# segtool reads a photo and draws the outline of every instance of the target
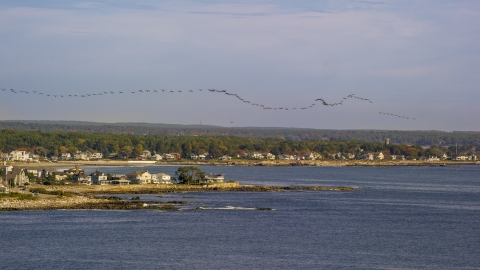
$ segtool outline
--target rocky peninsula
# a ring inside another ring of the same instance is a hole
[[[322,186],[306,187],[296,186],[290,187],[268,186],[246,186],[236,183],[220,183],[208,185],[182,185],[178,184],[168,185],[152,185],[105,186],[97,185],[88,186],[82,185],[46,186],[34,184],[28,187],[26,191],[11,193],[17,196],[9,196],[5,195],[0,198],[0,211],[39,210],[82,209],[87,210],[91,209],[114,210],[178,210],[177,205],[185,204],[185,201],[155,202],[141,201],[139,197],[135,196],[128,200],[113,195],[116,194],[161,194],[175,192],[240,192],[244,191],[251,192],[269,192],[292,191],[352,191],[355,189],[348,187],[326,187]],[[269,210],[260,207],[258,210]]]

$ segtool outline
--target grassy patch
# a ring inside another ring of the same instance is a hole
[[[70,197],[73,195],[69,192],[67,192],[63,190],[54,190],[50,191],[45,189],[46,188],[30,188],[29,191],[33,193],[38,193],[43,194],[54,195],[61,196]]]
[[[4,194],[6,193],[0,193],[0,199],[7,198],[14,198],[22,200],[32,200],[37,199],[37,197],[31,194],[13,193]]]

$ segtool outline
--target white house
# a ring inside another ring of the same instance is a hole
[[[228,156],[229,155],[225,155],[221,157],[220,156],[219,160],[226,161],[231,161],[232,157]]]
[[[264,157],[261,153],[257,152],[252,152],[251,154],[250,152],[249,158],[258,159],[263,159]]]
[[[152,177],[152,175],[146,170],[145,172],[139,171],[135,171],[128,174],[127,175],[128,179],[133,183],[138,184],[146,184],[151,183]]]
[[[72,155],[69,153],[61,153],[59,157],[59,160],[68,160],[72,159]]]
[[[152,174],[151,177],[151,183],[164,184],[172,184],[171,180],[171,176],[167,174],[163,173],[158,173],[156,174]]]
[[[101,153],[91,153],[89,157],[91,159],[103,159],[103,154]]]
[[[151,158],[152,155],[150,151],[148,150],[143,150],[142,155],[140,155],[144,158]]]
[[[26,151],[20,150],[14,150],[16,151],[12,151],[9,155],[9,160],[16,161],[26,161],[31,159],[30,153]]]
[[[151,159],[158,161],[163,159],[162,155],[159,154],[155,154],[151,156]]]
[[[208,183],[211,182],[219,183],[224,182],[225,175],[223,174],[217,174],[209,173],[211,174],[206,174],[204,178],[204,182]]]
[[[383,160],[384,158],[384,154],[381,152],[377,152],[379,153],[375,153],[374,156],[375,159]]]

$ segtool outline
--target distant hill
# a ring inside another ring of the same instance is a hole
[[[116,134],[134,134],[138,135],[149,134],[190,135],[229,135],[259,138],[278,137],[282,137],[289,140],[330,139],[354,139],[372,142],[381,142],[388,138],[392,144],[416,144],[425,146],[428,145],[452,145],[457,144],[462,145],[469,144],[475,146],[479,145],[480,141],[480,132],[468,131],[456,131],[452,132],[434,131],[406,131],[384,130],[329,130],[297,128],[259,127],[225,127],[209,125],[187,125],[152,123],[107,123],[76,121],[14,120],[8,120],[4,121],[0,121],[0,129],[52,131],[81,132]]]

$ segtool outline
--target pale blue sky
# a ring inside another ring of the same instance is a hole
[[[269,126],[332,129],[471,130],[480,131],[479,113],[480,91],[480,1],[349,1],[160,1],[18,1],[2,0],[0,6],[0,88],[27,91],[31,94],[0,91],[0,120],[22,119],[43,120],[79,120],[105,122],[145,122],[183,124],[208,124],[226,126]],[[310,105],[319,97],[333,104],[351,93],[370,99],[373,103],[351,99],[336,107],[316,106],[307,110],[265,110],[240,102],[236,98],[218,93],[198,92],[199,88],[225,89],[253,102],[272,107],[302,107]],[[140,89],[183,90],[174,94],[158,93],[115,94],[83,98],[57,98],[35,95],[33,91],[59,95],[98,93],[106,91],[136,91]],[[411,120],[379,114],[383,112],[415,118]],[[193,88],[194,93],[184,93]]]

